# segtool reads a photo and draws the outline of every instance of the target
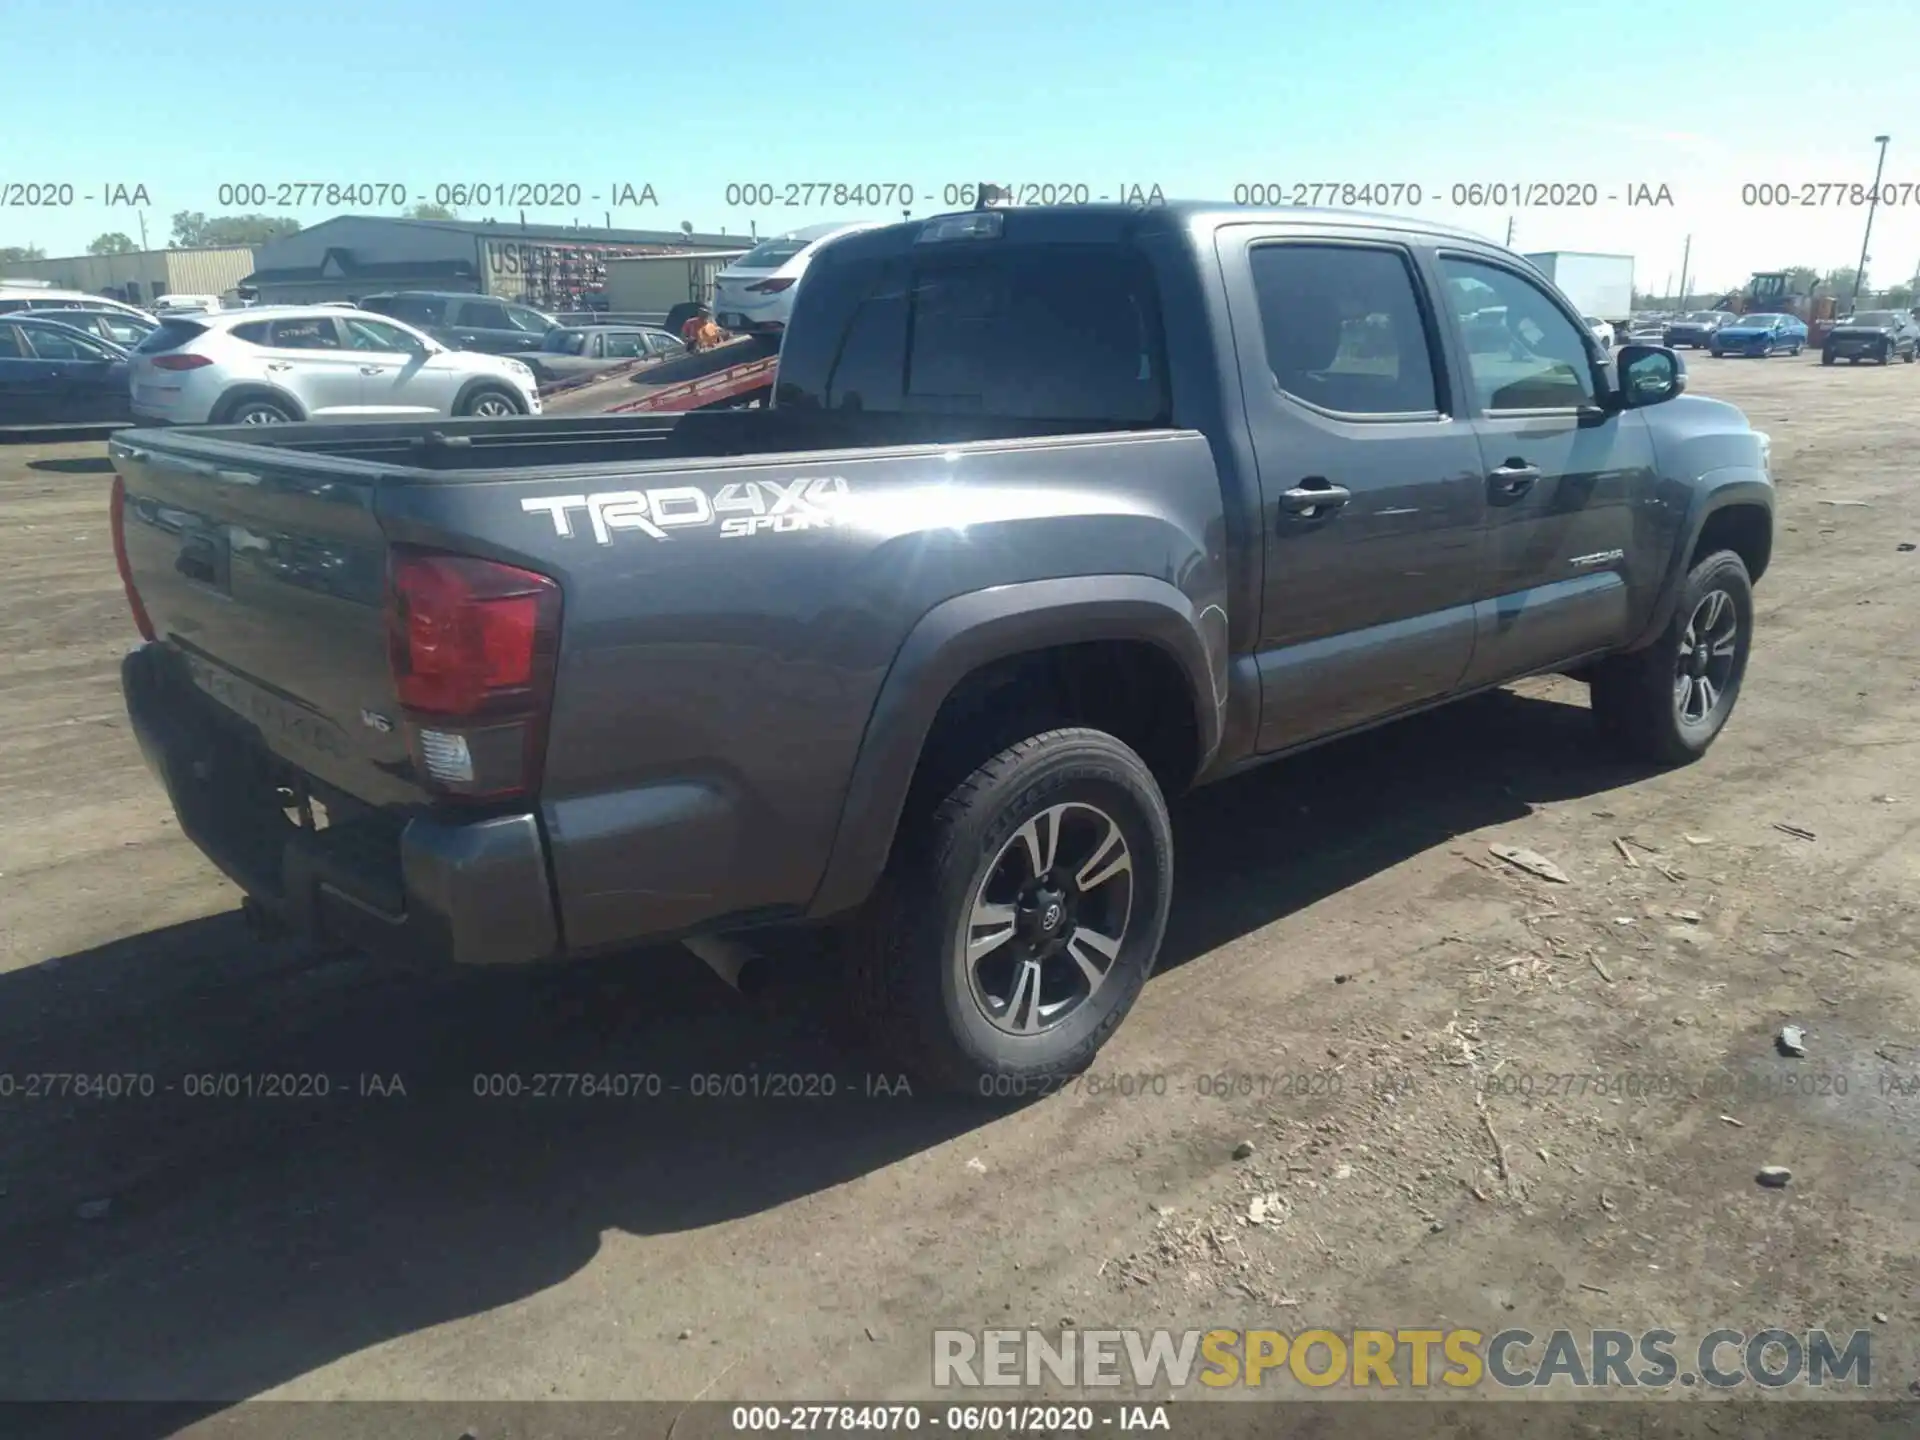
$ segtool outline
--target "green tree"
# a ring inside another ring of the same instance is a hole
[[[273,239],[299,231],[302,223],[291,217],[274,217],[261,214],[249,214],[208,217],[203,212],[181,211],[172,216],[171,242],[172,248],[197,248],[264,244]]]
[[[450,221],[458,218],[453,208],[423,201],[412,206],[404,212],[404,218],[419,220],[433,220]]]
[[[1785,269],[1788,292],[1802,294],[1809,293],[1820,280],[1819,272],[1811,266],[1792,266]]]
[[[1860,274],[1854,267],[1844,267],[1828,271],[1822,280],[1823,293],[1832,296],[1843,306],[1851,302],[1856,282]]]
[[[41,260],[46,258],[44,249],[36,246],[9,246],[0,248],[0,265]]]
[[[137,249],[135,242],[123,232],[106,232],[98,236],[87,245],[88,254],[103,256],[131,253]]]
[[[1912,308],[1915,303],[1913,287],[1907,283],[1889,288],[1882,297],[1882,302],[1886,308],[1904,310]]]

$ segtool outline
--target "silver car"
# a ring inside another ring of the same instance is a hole
[[[131,361],[132,411],[139,420],[179,424],[264,424],[326,419],[353,420],[415,419],[456,416],[506,417],[541,413],[536,377],[527,365],[511,357],[451,350],[411,327],[388,317],[323,306],[286,306],[167,317],[136,349]]]
[[[792,310],[795,290],[813,256],[826,244],[840,236],[890,223],[883,220],[824,224],[803,228],[763,241],[716,276],[712,312],[717,325],[736,333],[777,333],[783,330]]]

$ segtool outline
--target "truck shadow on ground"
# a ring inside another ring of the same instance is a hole
[[[366,1347],[542,1292],[593,1261],[605,1230],[664,1235],[753,1214],[873,1171],[992,1120],[979,1106],[894,1095],[886,1069],[837,1038],[835,992],[810,982],[771,1006],[746,1004],[677,947],[541,973],[460,974],[399,970],[357,957],[321,963],[254,942],[232,914],[141,935],[0,978],[0,1033],[10,1073],[152,1076],[153,1094],[0,1103],[0,1363],[0,1399],[242,1400]],[[1584,709],[1500,693],[1314,752],[1185,800],[1177,810],[1181,875],[1166,963],[1177,964],[1455,835],[1526,815],[1531,803],[1594,794],[1637,776],[1603,757]],[[650,1313],[633,1326],[640,1356],[696,1317]],[[618,1094],[589,1096],[538,1075],[614,1076]]]

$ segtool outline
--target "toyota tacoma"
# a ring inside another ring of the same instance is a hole
[[[675,937],[697,944],[763,927],[818,926],[846,947],[850,985],[879,1042],[926,1081],[973,1094],[1066,1075],[1085,1066],[1137,1001],[1160,948],[1177,866],[1167,798],[1342,735],[1540,672],[1579,675],[1602,728],[1651,763],[1687,763],[1713,743],[1739,696],[1774,527],[1767,440],[1733,406],[1690,394],[1674,351],[1630,344],[1609,358],[1564,295],[1512,251],[1429,223],[1335,211],[1101,206],[983,210],[861,231],[822,247],[797,298],[768,407],[715,413],[124,432],[112,442],[114,547],[141,643],[124,661],[125,698],[140,743],[189,835],[271,921],[321,939],[488,965],[556,961]]]

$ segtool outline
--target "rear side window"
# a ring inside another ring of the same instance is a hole
[[[164,320],[141,341],[137,348],[137,354],[159,354],[176,350],[207,331],[208,327],[198,322],[181,318],[170,318]]]
[[[269,323],[267,344],[274,348],[313,349],[340,349],[341,344],[333,319],[329,317],[308,317],[310,318],[276,320]]]
[[[461,303],[455,324],[465,327],[504,331],[514,328],[510,322],[505,307],[497,303],[468,301]]]
[[[0,359],[25,358],[16,327],[0,322]]]
[[[1267,360],[1278,386],[1291,396],[1326,410],[1355,415],[1398,415],[1436,412],[1439,407],[1429,337],[1407,258],[1398,250],[1355,246],[1282,244],[1256,247],[1249,256],[1258,301]]]
[[[36,326],[25,330],[26,337],[37,357],[44,360],[94,360],[108,358],[108,352],[91,339],[73,331],[65,331],[49,326]]]
[[[962,255],[833,263],[831,249],[812,266],[781,364],[779,403],[871,412],[973,415],[1034,421],[1136,426],[1166,425],[1170,414],[1155,287],[1144,259],[1115,245],[998,247]]]
[[[266,345],[268,341],[268,327],[265,321],[257,321],[234,326],[229,333],[234,337],[253,345]]]
[[[439,325],[444,318],[446,307],[444,301],[425,297],[403,297],[372,297],[360,302],[362,308],[381,313],[411,324],[427,326]]]

